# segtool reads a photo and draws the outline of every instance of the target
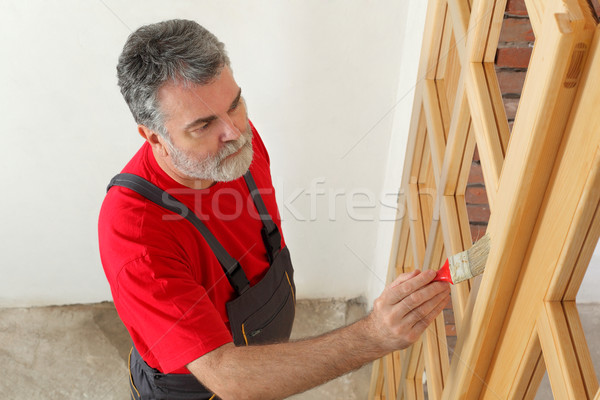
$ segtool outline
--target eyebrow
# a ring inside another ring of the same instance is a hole
[[[211,116],[203,117],[199,118],[190,123],[185,126],[184,130],[187,131],[198,125],[210,122],[219,118],[215,115],[209,115]],[[240,88],[237,95],[233,101],[232,102],[228,110],[229,111],[235,108],[238,103],[239,103],[241,96],[241,88]]]

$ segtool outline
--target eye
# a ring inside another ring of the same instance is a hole
[[[232,104],[229,110],[229,112],[230,112],[234,111],[238,109],[241,102],[242,101],[241,98],[238,98],[236,102]]]
[[[201,125],[199,125],[194,129],[191,132],[197,135],[199,135],[206,131],[210,125],[211,122],[209,121],[207,122],[206,122]]]

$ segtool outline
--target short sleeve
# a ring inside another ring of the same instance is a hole
[[[209,297],[207,292],[213,288],[204,288],[194,279],[186,265],[173,258],[147,254],[126,264],[120,271],[117,279],[118,285],[115,298],[115,305],[120,313],[128,315],[129,328],[133,338],[139,337],[147,349],[137,347],[143,357],[149,353],[157,360],[163,372],[169,373],[183,367],[192,361],[217,348],[232,341],[231,334]]]

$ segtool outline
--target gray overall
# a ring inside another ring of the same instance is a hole
[[[199,218],[183,204],[161,189],[137,175],[129,174],[119,174],[112,179],[107,190],[114,186],[123,186],[135,191],[149,200],[167,209],[184,217],[198,229],[219,261],[228,279],[238,296],[226,304],[233,339],[235,346],[284,342],[289,339],[295,314],[295,289],[291,259],[287,247],[281,248],[281,235],[276,225],[271,218],[260,195],[252,176],[248,170],[244,177],[254,203],[263,223],[262,237],[270,264],[269,270],[259,282],[251,287],[247,278],[239,262],[230,256]],[[131,395],[133,400],[218,400],[216,396],[206,388],[191,374],[164,374],[148,365],[134,347],[131,352],[129,362]]]

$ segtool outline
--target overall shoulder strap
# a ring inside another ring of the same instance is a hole
[[[212,233],[200,219],[182,203],[166,192],[145,179],[134,174],[125,173],[114,176],[108,185],[107,191],[113,186],[120,186],[128,188],[136,192],[151,201],[162,207],[187,219],[199,231],[215,254],[223,269],[230,283],[237,293],[241,294],[249,288],[249,282],[239,262],[229,255]]]
[[[258,211],[263,224],[263,228],[261,232],[270,262],[271,263],[281,248],[281,234],[277,226],[272,219],[266,207],[250,171],[248,171],[244,176],[245,181],[254,202],[255,206]]]

